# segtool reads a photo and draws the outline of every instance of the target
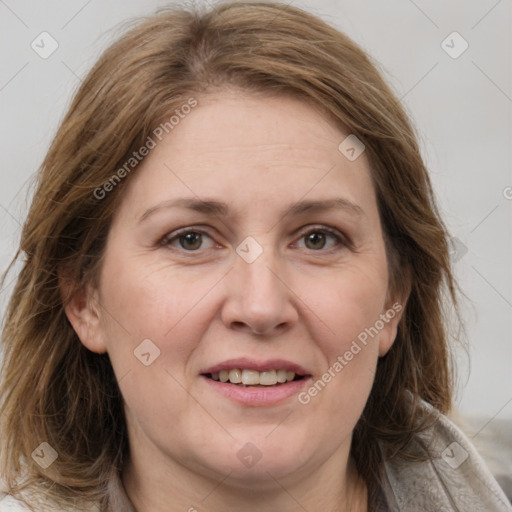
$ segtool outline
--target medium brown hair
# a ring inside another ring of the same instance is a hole
[[[354,134],[365,144],[385,238],[390,275],[389,294],[408,298],[393,348],[379,361],[370,397],[354,432],[352,450],[359,472],[369,484],[377,479],[382,460],[378,442],[383,441],[398,455],[406,455],[409,442],[419,425],[416,404],[420,397],[444,413],[451,407],[452,377],[445,317],[446,299],[457,307],[456,284],[451,272],[446,229],[438,212],[428,174],[407,115],[369,57],[352,40],[313,15],[283,4],[234,2],[219,5],[207,12],[168,7],[141,21],[104,52],[78,90],[39,171],[37,188],[22,233],[18,256],[23,255],[22,267],[8,308],[2,340],[5,353],[0,384],[2,433],[0,443],[2,472],[13,494],[31,486],[60,504],[105,499],[105,484],[112,467],[121,469],[128,453],[127,434],[120,392],[107,354],[94,354],[82,345],[65,315],[58,270],[64,268],[74,291],[96,280],[112,217],[121,200],[129,174],[99,200],[94,191],[104,186],[138,148],[144,145],[154,129],[188,98],[213,93],[226,86],[264,95],[286,94],[309,103],[336,121],[344,133]],[[59,456],[45,471],[30,456],[41,442],[49,442]]]

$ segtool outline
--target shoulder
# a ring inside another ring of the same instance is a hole
[[[32,512],[25,504],[9,495],[0,495],[0,512]]]
[[[0,491],[0,512],[71,512],[79,512],[79,510],[73,507],[68,507],[56,509],[54,505],[49,504],[40,507],[32,508],[24,502],[17,499],[10,495],[5,493],[5,491]],[[91,506],[90,512],[99,512],[99,508],[96,506]]]
[[[512,512],[510,503],[470,441],[462,431],[444,415],[434,409],[424,401],[420,405],[427,411],[433,413],[436,420],[425,430],[416,436],[414,443],[426,456],[425,461],[410,461],[386,460],[384,464],[385,474],[389,483],[390,499],[395,502],[397,510],[440,510],[447,512],[462,510],[493,512]]]

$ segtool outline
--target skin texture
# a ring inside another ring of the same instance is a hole
[[[347,136],[313,107],[294,98],[264,98],[236,91],[224,91],[198,99],[198,106],[155,147],[130,178],[109,234],[98,289],[89,288],[76,295],[66,312],[84,346],[97,353],[108,352],[124,398],[132,455],[122,476],[128,494],[139,511],[199,510],[222,511],[298,510],[299,504],[307,510],[366,510],[365,487],[358,478],[349,456],[351,434],[370,393],[378,357],[384,355],[393,343],[400,314],[396,314],[308,404],[300,404],[296,395],[272,406],[250,406],[237,403],[213,390],[199,373],[206,368],[232,358],[285,359],[304,366],[315,382],[349,348],[360,332],[373,325],[399,298],[387,296],[388,276],[385,246],[368,162],[364,153],[352,163],[337,148]],[[356,204],[364,211],[360,216],[343,209],[284,215],[282,210],[296,201],[341,198]],[[229,206],[229,216],[206,214],[179,207],[161,207],[139,219],[150,209],[174,199],[187,197],[223,201]],[[256,260],[249,264],[234,250],[249,235],[264,249]],[[147,367],[133,353],[144,339],[151,339],[161,354]],[[262,457],[251,467],[244,466],[236,453],[249,441]],[[203,232],[202,240],[181,244],[175,232],[180,228]],[[338,231],[341,242],[327,233],[325,241],[310,241],[306,235],[328,227]]]

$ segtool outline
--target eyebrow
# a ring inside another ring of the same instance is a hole
[[[142,222],[154,213],[160,210],[178,207],[189,209],[200,213],[222,217],[226,217],[230,215],[230,208],[226,203],[214,200],[193,198],[180,198],[172,200],[165,201],[146,210],[140,218],[138,222]],[[283,210],[280,214],[281,218],[287,215],[295,216],[307,213],[319,213],[336,209],[340,209],[359,217],[366,216],[364,210],[358,205],[344,198],[338,198],[340,197],[323,200],[305,200],[294,203]]]

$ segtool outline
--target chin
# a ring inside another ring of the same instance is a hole
[[[214,476],[215,480],[219,480],[219,475],[230,476],[225,482],[237,487],[249,487],[260,490],[276,488],[276,481],[286,480],[291,477],[307,470],[307,460],[313,464],[314,452],[308,453],[313,448],[299,450],[302,443],[293,443],[293,437],[288,437],[286,441],[282,438],[276,437],[275,440],[265,439],[266,433],[253,442],[230,439],[222,452],[212,451],[206,459],[203,452],[201,459],[197,461],[203,470],[207,468],[208,473]]]

